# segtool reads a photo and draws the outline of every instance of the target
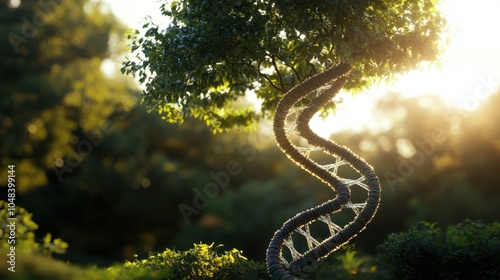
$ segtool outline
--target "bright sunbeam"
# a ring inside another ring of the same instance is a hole
[[[353,98],[348,97],[346,102],[339,109],[336,115],[323,120],[317,118],[313,120],[314,126],[323,136],[327,136],[333,132],[344,130],[362,130],[366,129],[381,130],[388,128],[390,124],[379,122],[373,119],[370,111],[375,105],[376,100],[386,92],[397,92],[407,97],[431,94],[437,95],[444,99],[447,105],[456,107],[468,111],[474,111],[490,96],[498,91],[500,83],[500,37],[497,30],[500,25],[500,19],[497,15],[500,10],[500,0],[481,0],[477,1],[457,0],[444,1],[441,8],[447,19],[450,26],[450,41],[442,55],[441,68],[431,68],[420,71],[414,71],[398,78],[394,84],[377,86]]]
[[[424,94],[435,94],[441,96],[451,105],[458,106],[466,110],[473,110],[477,107],[472,99],[476,98],[482,101],[495,92],[500,82],[500,38],[496,29],[500,26],[500,18],[497,14],[500,9],[500,1],[493,0],[468,1],[464,0],[448,0],[443,3],[442,8],[450,25],[451,41],[443,55],[443,65],[441,69],[431,69],[423,71],[417,71],[403,77],[392,89],[398,91],[408,96],[412,96]]]

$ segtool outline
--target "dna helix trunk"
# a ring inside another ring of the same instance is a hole
[[[272,238],[267,251],[266,260],[269,274],[274,279],[299,279],[298,276],[306,274],[311,265],[327,256],[348,242],[366,227],[376,213],[380,200],[380,183],[372,167],[349,149],[327,139],[320,137],[312,131],[309,125],[311,118],[339,92],[347,81],[351,66],[347,63],[340,63],[304,81],[286,93],[277,106],[274,119],[273,128],[276,140],[282,151],[296,164],[322,181],[329,186],[337,193],[336,197],[313,208],[301,212],[285,222]],[[354,212],[354,220],[342,227],[332,221],[331,215],[337,213],[347,208]],[[328,228],[330,236],[322,240],[312,235],[309,226],[314,223],[324,223]],[[312,151],[322,151],[336,159],[333,164],[319,164],[310,157]],[[367,191],[366,200],[360,203],[353,203],[351,199],[351,186],[358,186]],[[357,179],[341,178],[338,174],[338,168],[343,165],[347,165],[361,175]],[[295,248],[293,235],[299,235],[306,239],[307,247],[306,252],[300,252]],[[290,139],[291,134],[296,134],[305,139],[309,146],[304,148],[294,144]],[[293,107],[312,93],[317,93],[305,107]],[[286,119],[294,114],[299,115],[291,128],[286,129]],[[289,251],[292,260],[286,259],[283,255],[284,245]]]

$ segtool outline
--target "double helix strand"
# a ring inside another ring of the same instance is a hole
[[[318,178],[337,192],[337,197],[313,208],[302,212],[285,222],[282,228],[275,233],[268,248],[266,260],[269,274],[276,279],[296,279],[295,275],[300,275],[308,266],[326,256],[346,243],[364,229],[373,217],[378,207],[380,199],[380,183],[372,167],[361,158],[348,149],[333,142],[316,135],[310,128],[309,123],[314,114],[329,102],[343,86],[351,69],[350,64],[341,63],[329,69],[312,77],[293,88],[282,98],[277,107],[273,125],[276,141],[285,154],[293,161],[302,168]],[[311,148],[303,150],[293,145],[288,136],[285,126],[286,119],[294,109],[294,105],[313,91],[319,92],[299,114],[295,125],[299,135],[307,140]],[[346,208],[352,209],[355,214],[355,219],[343,228],[333,223],[330,216]],[[330,237],[320,241],[311,235],[309,225],[317,221],[326,223],[330,231]],[[319,165],[309,157],[309,152],[314,150],[321,150],[337,159],[336,163],[332,165]],[[348,164],[362,176],[356,180],[340,179],[336,174],[338,167],[343,164]],[[357,185],[368,191],[368,196],[364,203],[352,204],[350,186]],[[295,249],[292,236],[295,232],[305,237],[308,245],[308,250],[301,254]],[[283,245],[291,251],[292,261],[287,261],[282,255]],[[327,85],[327,90],[321,90]]]

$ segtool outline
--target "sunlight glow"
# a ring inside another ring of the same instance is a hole
[[[451,41],[447,47],[442,60],[442,69],[432,69],[421,71],[416,71],[400,78],[397,84],[389,90],[399,91],[408,96],[412,96],[424,94],[436,94],[442,97],[451,105],[458,106],[464,109],[471,110],[467,106],[467,100],[478,91],[485,91],[478,88],[485,87],[491,96],[500,82],[500,38],[497,34],[497,28],[500,24],[500,18],[496,15],[500,8],[500,1],[492,0],[469,1],[463,0],[448,0],[443,3],[442,8],[450,25]]]
[[[448,0],[443,2],[442,9],[450,26],[451,40],[442,57],[441,68],[435,67],[423,70],[411,72],[398,78],[397,82],[391,85],[382,85],[376,86],[360,95],[346,98],[347,102],[342,106],[335,116],[329,117],[325,120],[313,119],[316,128],[325,138],[330,133],[346,130],[362,131],[366,129],[378,131],[388,129],[387,125],[380,120],[373,120],[371,109],[375,107],[375,102],[387,92],[396,92],[408,97],[431,94],[440,96],[449,107],[457,107],[466,111],[474,111],[490,96],[494,94],[499,88],[500,82],[500,39],[497,29],[500,24],[500,17],[496,16],[500,8],[500,0],[481,0],[477,1],[457,0]]]
[[[21,0],[10,0],[9,2],[9,6],[12,8],[18,8],[20,6],[21,2]]]
[[[142,25],[147,22],[147,18],[150,17],[156,24],[160,24],[166,19],[161,14],[160,8],[161,4],[166,1],[156,0],[133,0],[129,1],[111,0],[104,0],[103,2],[110,6],[115,16],[116,16],[125,24],[129,27],[133,29],[142,29]]]

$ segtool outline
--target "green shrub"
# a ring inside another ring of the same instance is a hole
[[[394,279],[500,279],[500,223],[486,224],[482,222],[466,220],[461,224],[449,227],[444,231],[427,222],[423,222],[406,232],[390,235],[386,241],[378,248],[378,259],[389,272]]]
[[[222,245],[217,246],[202,244],[195,244],[193,248],[186,251],[176,251],[168,249],[160,253],[151,253],[147,259],[130,262],[112,267],[107,270],[113,274],[113,279],[126,279],[130,280],[149,279],[194,279],[198,280],[213,279],[235,280],[239,279],[246,280],[270,279],[264,262],[256,262],[247,260],[236,248],[219,255],[216,250]],[[333,258],[314,264],[310,272],[300,277],[306,279],[357,279],[361,280],[376,279],[386,279],[383,274],[379,272],[369,256],[357,256],[358,252],[348,248],[344,248],[345,252],[337,258]]]
[[[116,266],[109,269],[118,279],[207,279],[262,279],[267,276],[264,264],[257,263],[247,260],[236,248],[219,255],[216,250],[222,245],[217,246],[204,244],[195,244],[193,248],[186,251],[178,251],[167,249],[163,252],[150,254],[148,258],[143,260],[136,260],[132,262],[127,262],[122,266]]]
[[[38,226],[32,219],[32,214],[22,207],[16,206],[14,210],[8,208],[8,202],[0,200],[0,249],[8,249],[11,245],[15,245],[17,253],[30,253],[34,252],[43,254],[49,256],[53,253],[64,254],[68,246],[67,243],[60,239],[53,239],[50,233],[44,236],[41,243],[37,242],[35,232],[38,228]],[[14,222],[15,226],[15,244],[11,244],[9,241],[10,231],[9,222],[8,218],[17,218]]]

